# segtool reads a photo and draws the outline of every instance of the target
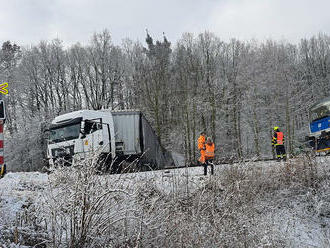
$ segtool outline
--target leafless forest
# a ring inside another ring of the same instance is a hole
[[[44,141],[42,129],[54,116],[75,110],[108,108],[115,109],[140,109],[144,112],[156,131],[165,147],[184,154],[187,162],[195,161],[197,157],[196,142],[199,132],[204,129],[215,140],[218,158],[232,158],[271,157],[271,129],[273,125],[280,126],[285,133],[288,152],[293,154],[308,131],[308,108],[315,101],[329,95],[330,55],[330,37],[325,34],[319,34],[310,39],[304,39],[298,44],[269,40],[264,42],[231,40],[227,43],[208,31],[195,36],[186,32],[175,45],[164,37],[157,41],[147,33],[145,42],[141,43],[126,39],[118,46],[113,44],[108,29],[102,32],[94,34],[86,45],[76,44],[67,48],[60,40],[44,41],[24,48],[10,41],[3,43],[0,55],[0,70],[1,80],[9,82],[9,93],[6,97],[7,111],[7,146],[9,153],[7,157],[13,168],[17,165],[25,165],[20,169],[31,170],[40,167],[42,163]]]

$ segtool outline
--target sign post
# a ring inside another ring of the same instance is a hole
[[[2,96],[0,93],[0,178],[2,178],[6,172],[6,166],[4,162],[4,136],[3,132],[5,119],[5,112],[4,101],[2,100]]]

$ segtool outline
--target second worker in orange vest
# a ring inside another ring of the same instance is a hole
[[[204,168],[204,175],[207,175],[207,166],[210,165],[211,167],[211,172],[212,176],[214,173],[214,169],[213,160],[215,156],[215,146],[210,137],[208,137],[205,146],[205,163],[203,164]]]

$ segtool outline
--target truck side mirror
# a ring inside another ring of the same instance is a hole
[[[86,137],[85,130],[85,121],[82,121],[81,124],[80,133],[82,134],[80,138],[82,139]]]
[[[42,134],[44,139],[47,140],[51,139],[50,138],[51,130],[49,129],[45,129],[44,131],[43,129],[43,134]]]

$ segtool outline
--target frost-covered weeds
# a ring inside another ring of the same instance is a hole
[[[120,177],[116,180],[107,180],[105,176],[100,176],[95,160],[91,159],[77,164],[71,167],[61,167],[55,170],[50,177],[49,188],[45,194],[44,205],[40,212],[49,213],[43,217],[48,224],[48,229],[50,244],[53,247],[104,247],[104,244],[115,244],[117,240],[121,238],[125,240],[121,231],[121,224],[127,222],[127,220],[136,218],[136,209],[132,201],[134,193],[134,189],[129,189],[123,183],[119,183]]]
[[[49,185],[42,199],[28,207],[16,230],[16,241],[27,245],[23,230],[30,229],[40,235],[35,241],[51,247],[308,247],[312,244],[320,247],[329,245],[329,211],[327,207],[330,203],[329,167],[326,162],[316,163],[316,158],[305,156],[291,160],[287,163],[266,163],[258,167],[253,163],[246,163],[217,167],[215,176],[209,177],[198,176],[199,187],[189,189],[189,185],[181,185],[176,177],[172,177],[172,189],[168,191],[159,186],[159,173],[141,177],[137,174],[127,177],[123,175],[98,175],[91,165],[92,161],[88,161],[78,166],[57,168],[50,176]],[[315,231],[319,236],[315,242],[315,237],[295,235],[299,231],[303,233]],[[192,175],[187,173],[187,183]],[[303,225],[305,219],[308,224]]]

